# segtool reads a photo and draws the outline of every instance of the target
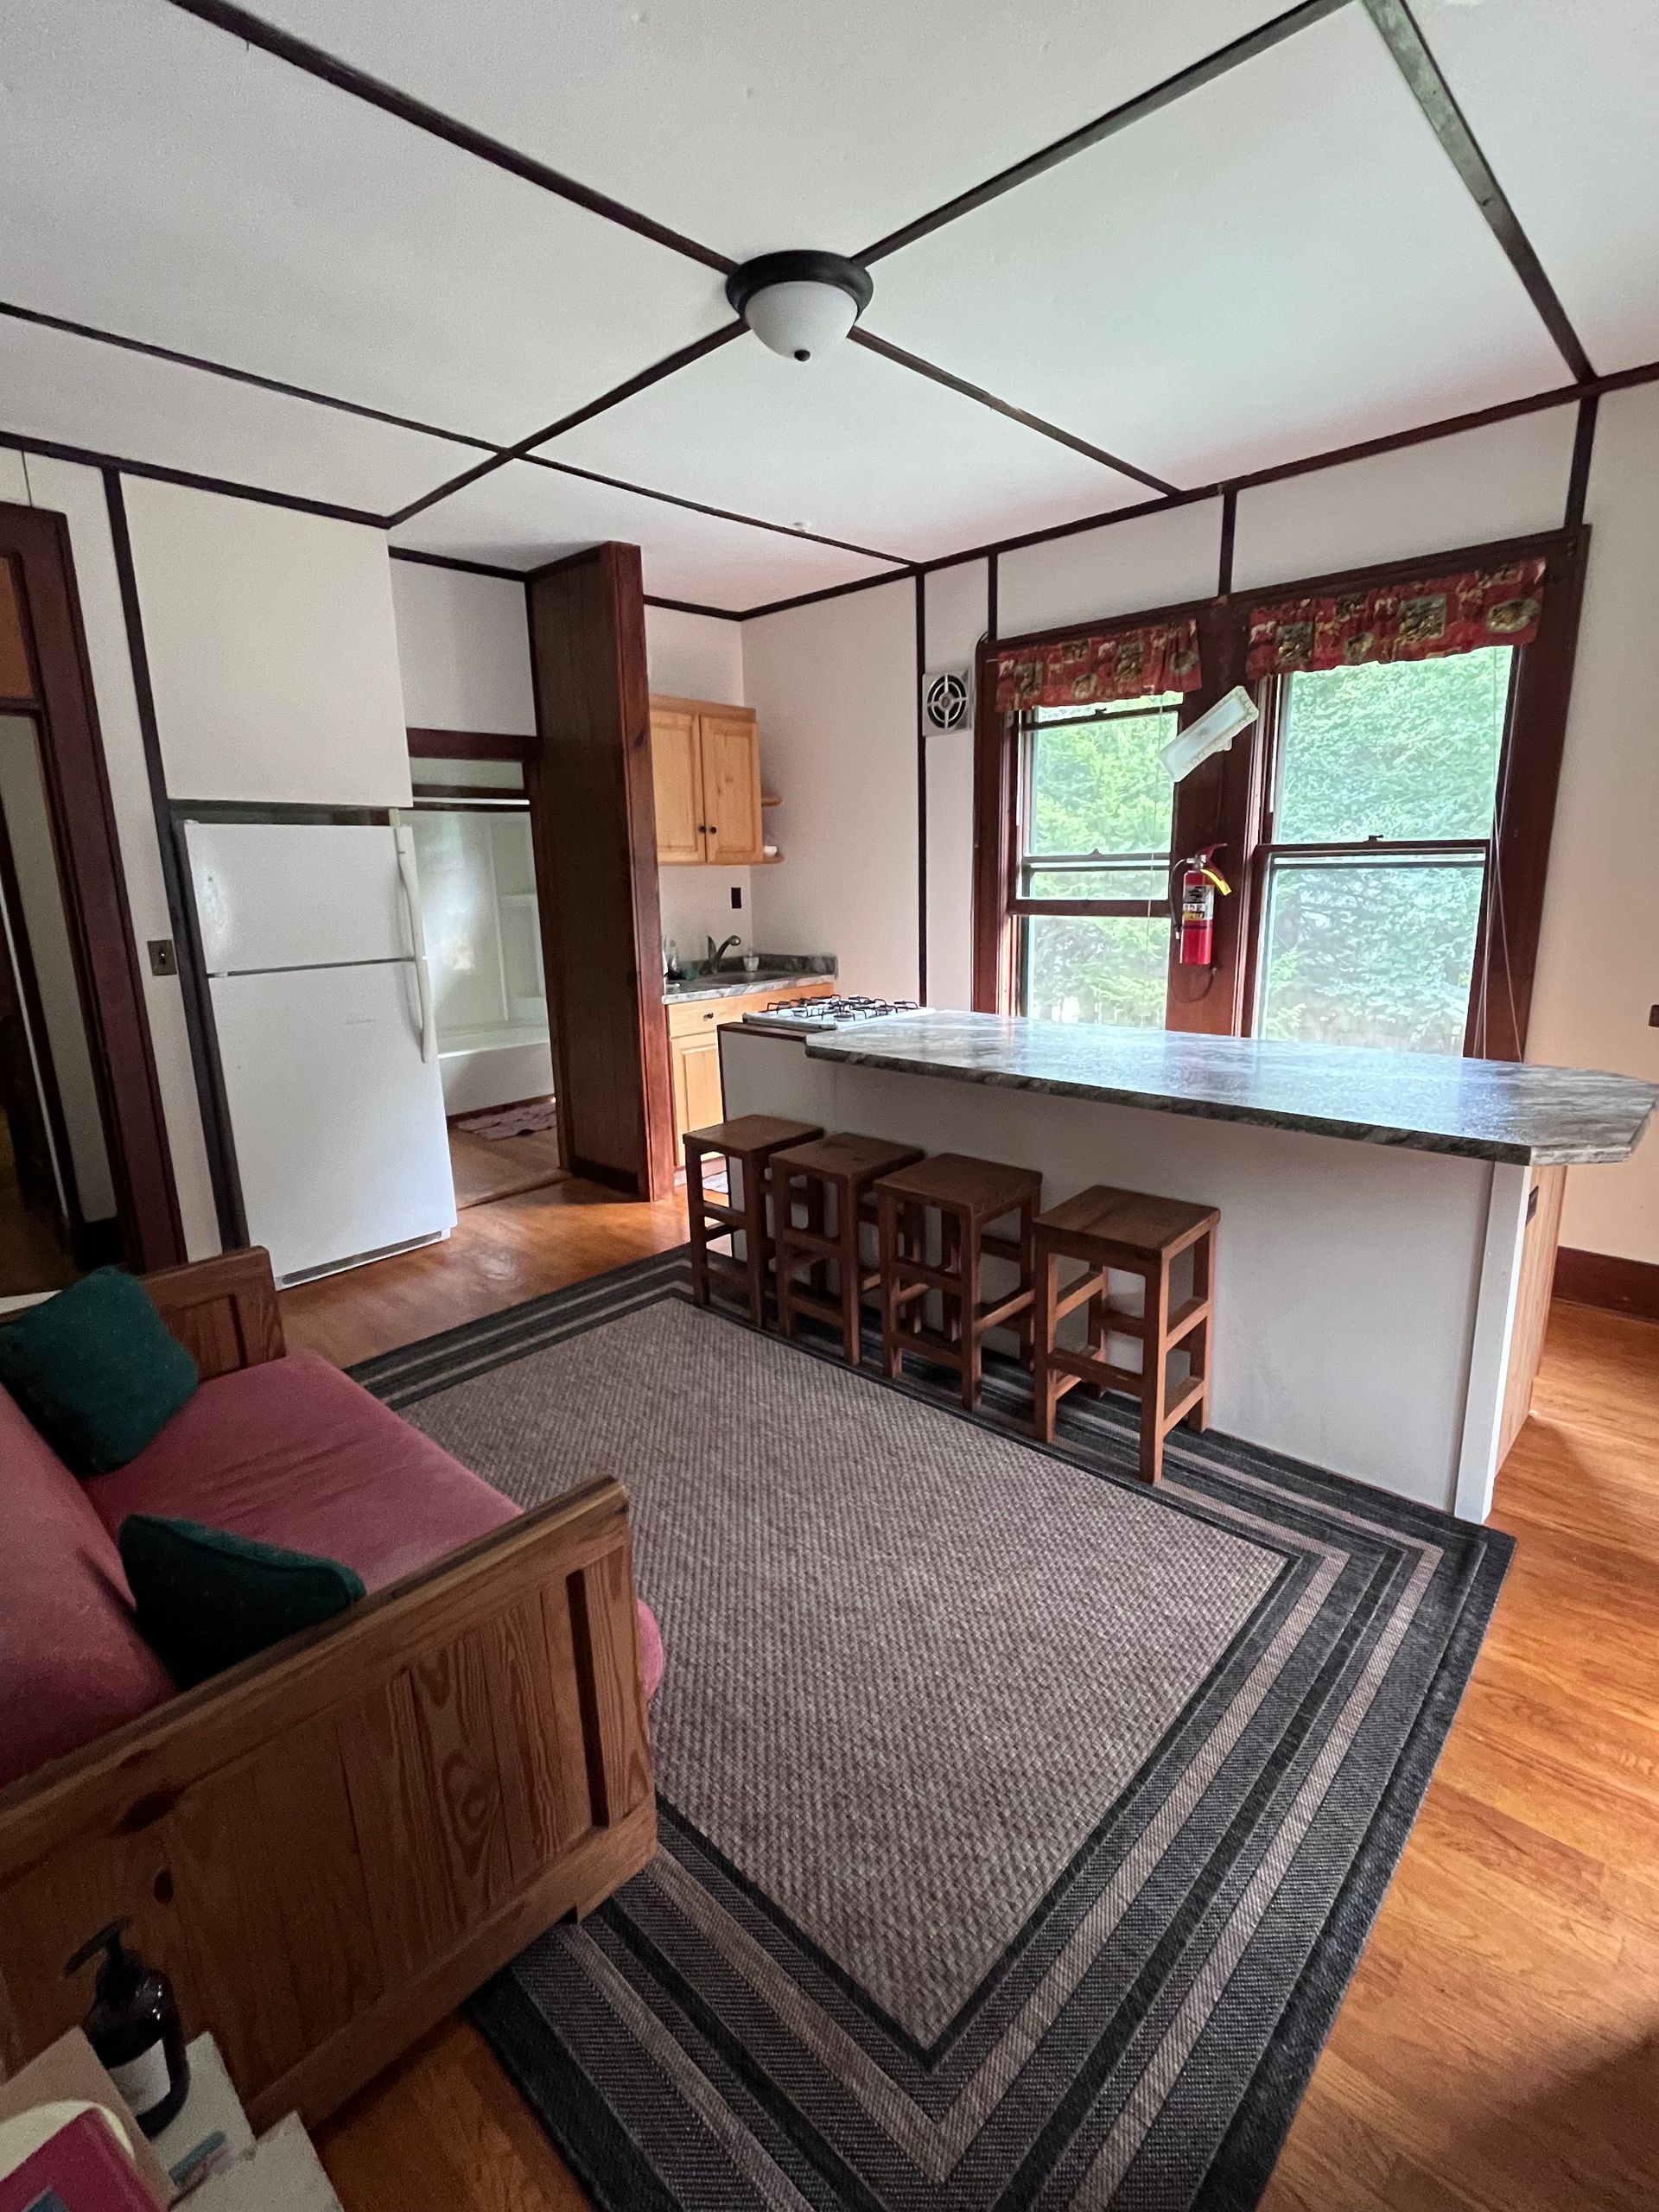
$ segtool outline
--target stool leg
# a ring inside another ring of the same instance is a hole
[[[757,1328],[764,1327],[767,1240],[766,1227],[767,1173],[765,1163],[753,1159],[744,1162],[744,1198],[743,1213],[748,1300],[752,1321]]]
[[[1034,1201],[1027,1198],[1020,1205],[1018,1237],[1020,1249],[1020,1288],[1035,1292],[1035,1273]],[[1033,1364],[1033,1351],[1036,1337],[1034,1295],[1033,1301],[1015,1318],[1022,1362],[1029,1368]]]
[[[1056,1429],[1058,1395],[1049,1356],[1055,1348],[1057,1330],[1056,1310],[1058,1300],[1058,1255],[1040,1245],[1036,1249],[1032,1363],[1033,1382],[1033,1427],[1038,1441],[1052,1442]]]
[[[897,1297],[899,1285],[900,1234],[900,1211],[896,1198],[884,1192],[878,1196],[878,1224],[882,1370],[890,1379],[899,1376],[903,1356],[899,1344],[899,1311]]]
[[[1203,1392],[1186,1416],[1186,1425],[1200,1433],[1208,1427],[1210,1399],[1209,1354],[1212,1311],[1198,1323],[1186,1339],[1192,1373],[1203,1380]],[[1213,1229],[1204,1235],[1193,1247],[1192,1294],[1213,1305]]]
[[[684,1147],[691,1253],[692,1291],[695,1302],[706,1307],[710,1302],[707,1243],[707,1220],[704,1210],[702,1147],[689,1142]]]
[[[1164,1420],[1166,1404],[1167,1328],[1169,1268],[1166,1258],[1149,1262],[1146,1273],[1139,1468],[1142,1478],[1152,1484],[1160,1479],[1164,1442]]]
[[[981,1268],[980,1223],[972,1217],[957,1217],[957,1235],[960,1257],[958,1266],[962,1403],[969,1411],[976,1409],[980,1396],[982,1334],[978,1318]]]
[[[791,1295],[794,1281],[794,1255],[789,1238],[793,1226],[793,1179],[785,1175],[774,1185],[775,1202],[773,1246],[777,1309],[779,1333],[786,1338],[793,1338],[796,1315]]]
[[[862,1358],[861,1284],[862,1274],[861,1193],[850,1179],[836,1185],[839,1288],[842,1318],[844,1354],[849,1364],[860,1365]]]

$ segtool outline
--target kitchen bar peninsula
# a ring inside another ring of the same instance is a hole
[[[728,1027],[720,1031],[727,1113],[763,1112],[1041,1169],[1046,1206],[1100,1182],[1220,1207],[1211,1421],[1221,1431],[1478,1521],[1488,1515],[1497,1469],[1526,1414],[1544,1327],[1566,1166],[1612,1167],[1641,1141],[1659,1091],[1628,1077],[1415,1054],[924,1011],[799,1039]]]

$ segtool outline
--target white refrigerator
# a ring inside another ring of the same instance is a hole
[[[421,926],[418,880],[410,827],[393,816],[391,824],[188,821],[185,838],[249,1239],[269,1249],[277,1280],[289,1282],[446,1236],[456,1220],[432,1001]]]

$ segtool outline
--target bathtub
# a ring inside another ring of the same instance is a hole
[[[439,1060],[446,1114],[452,1116],[552,1094],[554,1081],[549,1033],[545,1026],[507,1023],[440,1033]]]

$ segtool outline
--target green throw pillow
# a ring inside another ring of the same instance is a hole
[[[134,1459],[193,1395],[199,1382],[195,1361],[169,1332],[143,1286],[125,1270],[111,1267],[99,1269],[40,1306],[27,1310],[0,1327],[0,1377],[33,1424],[74,1471],[82,1476],[110,1471]]]
[[[365,1593],[358,1573],[334,1560],[271,1545],[181,1519],[134,1514],[122,1521],[118,1540],[141,1633],[182,1688],[200,1682],[301,1630],[331,1618]]]

